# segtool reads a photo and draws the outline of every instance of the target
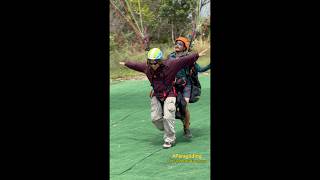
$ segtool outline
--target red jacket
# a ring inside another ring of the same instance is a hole
[[[167,87],[171,85],[174,81],[176,75],[178,71],[187,66],[189,66],[196,62],[199,57],[199,53],[193,53],[187,56],[180,57],[179,61],[176,61],[164,60],[160,67],[155,71],[144,62],[140,62],[128,61],[125,62],[125,66],[126,66],[131,69],[144,73],[148,78],[151,84],[153,84],[154,94],[156,96],[161,99],[168,97],[174,97],[175,95],[172,88],[170,88],[167,92]]]

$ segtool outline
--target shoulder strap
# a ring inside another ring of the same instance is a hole
[[[176,58],[176,54],[177,53],[173,52],[168,55],[168,59]]]

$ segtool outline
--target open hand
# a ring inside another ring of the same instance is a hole
[[[208,50],[208,48],[204,50],[199,53],[199,57],[204,56],[206,51]]]

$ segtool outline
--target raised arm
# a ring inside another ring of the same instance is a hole
[[[172,63],[174,67],[173,69],[177,72],[181,69],[192,64],[198,60],[199,56],[199,54],[197,53],[193,53],[187,56],[180,57],[176,60],[172,62]]]
[[[179,59],[175,61],[171,61],[172,65],[170,66],[173,66],[173,72],[175,73],[182,69],[183,68],[187,66],[191,65],[198,60],[199,57],[205,55],[205,51],[207,51],[207,49],[199,53],[193,53],[187,56],[180,57]]]

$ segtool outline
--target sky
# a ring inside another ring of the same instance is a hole
[[[210,2],[208,3],[201,9],[200,16],[202,17],[206,17],[210,16]]]

